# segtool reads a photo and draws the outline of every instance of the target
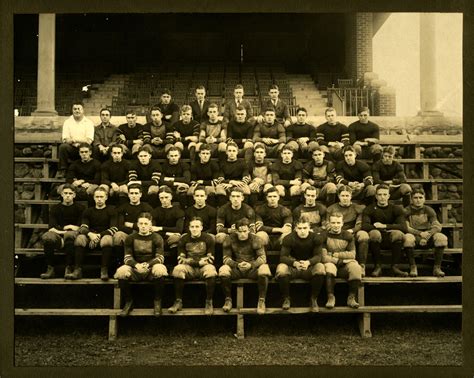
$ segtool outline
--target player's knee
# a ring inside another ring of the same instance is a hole
[[[202,268],[203,276],[205,279],[215,277],[217,276],[217,272],[215,266],[210,264],[207,264]]]
[[[113,245],[116,246],[122,246],[124,243],[127,236],[127,234],[126,233],[122,231],[117,231],[113,236]]]
[[[107,184],[102,184],[98,187],[106,191],[107,194],[109,195],[111,189],[110,188]]]
[[[379,242],[379,244],[382,240],[382,236],[380,232],[381,231],[376,230],[372,230],[370,231],[369,232],[369,241],[374,242]]]
[[[178,148],[182,151],[184,150],[184,146],[183,143],[179,142],[177,142],[173,145]],[[189,147],[194,147],[190,145],[192,144],[192,142],[191,144],[190,142]],[[165,152],[167,152],[166,150],[166,146],[165,148]],[[170,148],[169,146],[168,150]]]
[[[126,194],[128,194],[128,190],[127,185],[122,185],[120,186],[119,187],[119,193]]]
[[[402,183],[400,186],[400,191],[402,195],[404,195],[408,194],[412,192],[412,189],[410,185],[406,183]]]
[[[268,264],[263,264],[259,266],[257,272],[258,272],[258,276],[266,276],[270,277],[271,276],[271,272]]]
[[[92,195],[97,188],[99,186],[95,184],[90,184],[88,188],[87,187],[86,192],[88,195]]]
[[[290,196],[296,196],[301,195],[302,191],[301,190],[301,186],[299,185],[294,185],[290,187]]]
[[[113,237],[110,235],[106,235],[102,237],[100,241],[100,246],[101,248],[108,247],[112,247],[113,245]]]
[[[289,268],[287,264],[283,263],[279,263],[276,269],[276,276],[277,278],[280,277],[288,276],[289,274]]]
[[[326,189],[327,193],[333,194],[337,193],[337,188],[336,184],[332,183],[328,183],[323,187]]]
[[[368,242],[369,240],[369,234],[365,231],[361,230],[356,233],[356,238],[357,242]]]
[[[43,242],[44,245],[50,245],[55,243],[57,239],[57,234],[53,233],[55,232],[51,232],[47,231],[49,232],[44,233],[41,238]]]
[[[404,233],[399,230],[394,230],[390,232],[390,238],[391,242],[403,242],[404,238]]]
[[[298,143],[295,141],[291,141],[287,143],[287,147],[294,151],[298,151],[299,147]]]
[[[326,270],[324,264],[320,263],[317,263],[312,267],[311,272],[313,276],[316,275],[324,275],[326,274]]]
[[[319,146],[319,143],[315,141],[311,141],[310,143],[309,141],[308,147],[309,151],[313,151],[315,148]]]
[[[151,185],[148,189],[148,195],[156,195],[158,193],[159,187],[156,185]]]
[[[219,234],[218,232],[215,238],[216,243],[223,244],[225,240],[228,235],[225,233],[220,232]]]
[[[375,196],[376,190],[375,186],[373,185],[368,185],[365,189],[365,196],[367,197],[371,196]]]
[[[280,197],[284,197],[285,195],[285,190],[284,186],[280,185],[276,185],[275,187],[277,190]]]
[[[123,265],[119,267],[114,275],[115,280],[116,279],[120,279],[124,280],[129,279],[132,273],[132,267],[131,267],[127,265]]]
[[[261,239],[263,245],[268,245],[269,243],[269,238],[268,234],[264,231],[259,231],[255,234]]]
[[[250,141],[246,141],[244,144],[243,149],[245,150],[254,148],[253,147],[253,143]]]
[[[347,265],[348,275],[348,279],[349,281],[354,280],[361,280],[361,275],[362,271],[360,265],[356,262],[349,262]]]
[[[379,144],[373,144],[370,148],[370,152],[373,154],[381,154],[383,151],[383,147]]]
[[[88,239],[86,235],[81,235],[83,234],[79,235],[78,236],[75,240],[74,245],[77,246],[82,247],[86,247],[88,242]]]
[[[321,145],[320,147],[322,151],[326,154],[330,153],[329,148],[325,145]]]
[[[360,156],[362,152],[362,148],[360,144],[354,144],[353,147],[357,155]]]
[[[172,272],[172,276],[176,278],[185,279],[186,272],[186,268],[184,264],[179,264],[174,267]]]
[[[221,152],[225,152],[226,150],[226,143],[222,142],[221,141],[218,145],[218,151]]]
[[[222,265],[219,269],[219,276],[222,277],[230,277],[231,275],[231,267],[227,265]]]
[[[337,268],[335,264],[331,263],[324,263],[325,273],[335,277],[337,274]]]
[[[162,264],[154,264],[152,268],[152,273],[153,277],[159,278],[161,277],[168,276],[168,274],[166,266]]]
[[[447,247],[448,243],[448,239],[447,236],[441,233],[435,233],[433,236],[433,240],[435,248],[436,247]]]
[[[170,235],[167,240],[167,244],[171,247],[174,245],[176,245],[179,241],[181,237],[181,235],[179,234],[172,234],[174,235]]]
[[[412,234],[408,233],[404,235],[403,246],[406,248],[411,248],[415,247],[416,239],[416,237]]]
[[[77,236],[77,231],[66,231],[64,235],[64,240],[67,241],[74,241]]]

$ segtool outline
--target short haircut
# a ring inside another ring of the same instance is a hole
[[[317,191],[317,188],[311,185],[307,187],[306,187],[304,191],[304,193],[305,193],[310,190]]]
[[[109,146],[112,153],[113,148],[119,148],[123,153],[124,151],[124,146],[121,144],[117,143],[113,143]]]
[[[101,110],[100,108],[99,115],[104,111],[108,111],[111,117],[111,110],[108,108],[102,108]]]
[[[190,225],[191,223],[191,222],[195,221],[199,221],[203,227],[204,223],[202,218],[198,216],[194,216],[194,218],[193,216],[189,222]]]
[[[175,146],[173,146],[169,148],[166,154],[168,156],[169,153],[173,151],[178,151],[181,156],[181,149]]]
[[[204,191],[206,194],[207,195],[205,187],[202,185],[198,185],[194,190],[193,195],[196,191],[200,190],[198,191]]]
[[[421,195],[426,196],[426,194],[423,188],[421,187],[417,187],[413,188],[413,189],[411,193],[411,197],[412,197],[416,194],[423,194]]]
[[[76,105],[81,105],[84,109],[84,105],[83,101],[79,100],[76,100],[72,102],[71,109]]]
[[[192,109],[190,105],[183,105],[180,110],[180,112],[181,114],[185,112],[192,112]]]
[[[200,85],[195,88],[195,92],[198,90],[202,90],[206,91],[206,88],[202,85]]]
[[[359,115],[363,112],[368,112],[370,115],[370,111],[368,107],[367,106],[363,106],[358,112],[358,116]]]
[[[351,187],[347,185],[341,185],[337,190],[337,194],[339,194],[344,191],[346,191],[352,194],[353,191]]]
[[[308,114],[307,109],[303,107],[298,107],[296,111],[296,115],[297,114],[301,111],[306,113],[307,114]]]
[[[200,152],[204,150],[209,150],[210,152],[211,148],[210,145],[206,143],[205,143],[201,144],[201,145],[199,149],[199,153]]]
[[[62,187],[61,192],[65,190],[65,189],[69,189],[73,191],[75,194],[76,192],[76,187],[71,183],[64,183]]]
[[[150,147],[147,145],[140,147],[137,152],[137,156],[140,152],[144,151],[151,155],[152,155],[152,151]]]
[[[279,194],[277,188],[273,186],[269,188],[265,193],[265,197],[268,196],[269,193],[277,192],[275,193]]]
[[[377,186],[376,193],[377,193],[381,190],[389,190],[389,186],[385,184],[380,184]]]
[[[142,188],[141,184],[135,183],[131,183],[133,184],[128,185],[128,190],[134,189],[138,189],[141,193],[142,192]]]
[[[304,213],[302,215],[294,221],[295,226],[303,223],[307,223],[310,224],[309,216]]]
[[[140,218],[144,218],[150,221],[151,223],[153,220],[153,218],[151,213],[149,212],[143,212],[138,215],[137,220]]]
[[[130,115],[128,114],[132,115],[136,115],[136,114],[135,110],[131,109],[127,109],[125,113],[125,115]]]
[[[233,192],[237,192],[239,193],[243,196],[244,194],[242,190],[243,189],[238,188],[240,187],[233,186],[230,191],[229,193],[229,197]]]
[[[88,148],[90,152],[91,150],[92,152],[92,146],[90,144],[83,142],[79,144],[78,149],[79,151],[82,148]]]
[[[265,109],[265,113],[270,112],[275,113],[275,109],[270,107],[269,107]]]
[[[166,94],[171,96],[171,90],[167,88],[166,88],[162,90],[161,95],[161,96]]]
[[[316,152],[314,151],[319,151],[323,153],[324,155],[325,153],[325,151],[321,148],[322,147],[318,145],[318,146],[313,147],[312,149],[312,153]]]
[[[98,186],[100,187],[97,187],[94,191],[93,195],[95,195],[96,192],[103,192],[108,198],[108,193],[106,189],[102,187]]]
[[[328,107],[325,111],[325,115],[327,115],[328,112],[332,112],[332,111],[336,112],[336,109],[332,107]]]
[[[247,226],[247,228],[250,224],[250,222],[248,218],[245,217],[240,219],[235,223],[236,230],[237,229],[241,227]]]
[[[254,146],[254,151],[259,148],[262,149],[264,149],[266,152],[266,148],[264,144],[260,142],[256,142]]]
[[[214,108],[219,109],[219,106],[215,103],[211,103],[208,108],[209,109]]]
[[[246,110],[244,106],[240,105],[236,107],[236,111],[245,111],[246,113]]]
[[[227,143],[226,150],[230,147],[234,147],[238,149],[238,145],[233,141],[230,141]]]
[[[171,189],[167,186],[166,185],[162,185],[161,187],[160,185],[158,192],[158,196],[161,193],[168,193],[172,195],[173,193]]]
[[[239,84],[237,84],[236,86],[235,84],[234,90],[238,89],[242,89],[243,90],[244,89],[243,85]]]
[[[357,153],[354,147],[350,145],[348,145],[344,147],[342,151],[343,152],[343,156],[347,151],[350,151],[357,155]]]
[[[342,218],[343,218],[343,214],[341,212],[337,211],[333,212],[332,211],[329,215],[329,218],[333,217]]]
[[[274,84],[272,84],[271,86],[270,84],[269,91],[273,89],[279,90],[279,89],[278,85]]]
[[[160,107],[159,107],[155,105],[156,106],[152,106],[150,110],[150,114],[154,111],[159,111],[162,115],[163,113]]]
[[[383,148],[383,153],[388,153],[392,155],[396,154],[395,153],[395,148],[392,146],[390,145]]]
[[[285,146],[281,149],[280,154],[284,151],[287,150],[292,151],[290,152],[294,153],[294,150],[287,144],[285,145],[283,145]]]

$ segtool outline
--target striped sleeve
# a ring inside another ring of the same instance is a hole
[[[163,239],[159,234],[153,233],[153,238],[152,242],[154,254],[154,257],[149,261],[148,262],[149,266],[152,266],[156,264],[163,264],[164,262],[164,243]]]
[[[350,144],[350,139],[349,130],[347,126],[342,124],[341,125],[341,142],[346,146]]]
[[[324,128],[323,130],[324,123],[323,125],[318,126],[316,130],[316,140],[319,144],[320,145],[327,145],[327,143],[325,140]]]

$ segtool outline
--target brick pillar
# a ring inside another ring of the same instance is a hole
[[[366,72],[372,72],[373,63],[372,50],[373,22],[373,13],[356,13],[346,15],[346,74],[356,83],[361,80]]]
[[[386,86],[380,86],[376,92],[374,98],[374,115],[381,116],[396,116],[396,92],[394,88]]]

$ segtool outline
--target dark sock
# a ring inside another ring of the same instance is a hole
[[[324,275],[314,275],[311,279],[311,295],[313,298],[317,298],[319,295],[319,294],[324,282]]]
[[[132,297],[131,288],[129,283],[128,280],[123,280],[119,279],[118,282],[125,302],[127,302],[133,299]]]
[[[154,280],[154,299],[157,300],[161,300],[161,299],[163,296],[164,286],[164,282],[163,278],[159,278]]]
[[[183,297],[184,285],[184,280],[179,278],[174,278],[175,296],[176,300],[180,299],[181,301]]]
[[[215,277],[211,277],[206,279],[206,300],[211,300],[213,299],[215,284]]]
[[[290,287],[289,289],[290,281],[290,277],[288,276],[282,276],[278,278],[278,281],[281,294],[282,297],[285,298],[289,297],[290,293]]]
[[[267,290],[268,284],[268,277],[266,276],[258,276],[257,283],[258,281],[258,292],[259,298],[261,298],[265,299],[266,297]]]
[[[225,297],[231,297],[231,279],[228,277],[221,277],[221,285],[224,296]]]
[[[104,247],[102,248],[101,263],[101,267],[108,267],[112,254],[112,247]]]

